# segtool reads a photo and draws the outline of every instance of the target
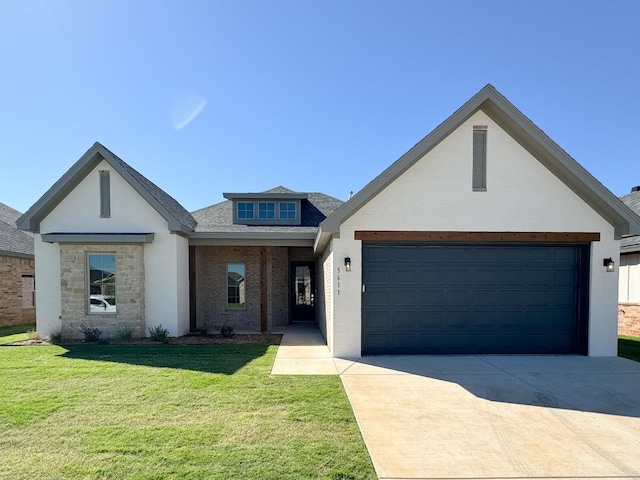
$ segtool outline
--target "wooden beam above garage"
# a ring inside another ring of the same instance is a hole
[[[355,240],[389,242],[478,242],[501,243],[506,242],[529,243],[589,243],[600,240],[600,232],[471,232],[449,231],[355,231]]]

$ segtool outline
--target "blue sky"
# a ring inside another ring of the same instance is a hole
[[[640,1],[586,1],[554,0],[518,1],[338,0],[119,1],[1,0],[0,11],[0,201],[24,212],[96,141],[101,142],[191,210],[222,201],[222,192],[261,191],[280,185],[301,191],[321,191],[342,199],[358,191],[489,82],[616,195],[628,193],[633,185],[640,185],[640,26]]]

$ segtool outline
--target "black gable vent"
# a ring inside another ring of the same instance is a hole
[[[640,186],[634,186],[633,188],[632,186],[631,193],[632,193],[640,191]]]

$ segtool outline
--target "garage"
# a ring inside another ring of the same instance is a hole
[[[589,244],[460,244],[363,242],[362,343],[362,354],[587,354]]]

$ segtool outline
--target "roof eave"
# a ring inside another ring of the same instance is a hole
[[[187,235],[192,232],[188,225],[183,225],[146,190],[140,184],[113,156],[109,151],[97,141],[24,215],[20,217],[16,223],[19,229],[40,233],[40,222],[80,183],[103,159],[137,191],[168,223],[169,230]]]

